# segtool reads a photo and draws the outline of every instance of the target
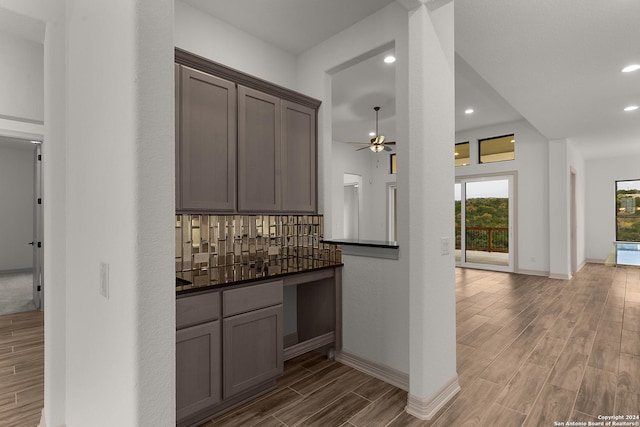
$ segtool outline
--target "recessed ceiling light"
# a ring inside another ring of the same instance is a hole
[[[42,141],[31,140],[30,142],[33,144],[40,144],[41,142]]]
[[[625,73],[631,72],[635,71],[640,70],[640,64],[633,64],[623,68],[621,71]]]
[[[396,60],[395,56],[391,55],[389,55],[384,58],[384,62],[388,64],[394,63]]]
[[[640,107],[636,105],[632,105],[630,106],[629,106],[625,108],[624,107],[624,111],[632,111],[636,110]]]
[[[470,114],[474,113],[474,110],[471,108],[469,108],[465,110],[465,114]]]
[[[374,132],[369,132],[369,136],[374,137],[372,136],[376,136],[376,133]]]

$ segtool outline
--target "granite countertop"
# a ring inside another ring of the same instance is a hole
[[[319,242],[324,243],[346,245],[362,246],[371,247],[378,247],[395,249],[399,248],[398,242],[392,241],[379,241],[375,240],[353,239],[343,239],[339,238],[337,239],[324,239]]]
[[[287,276],[312,271],[333,268],[342,266],[344,264],[327,261],[310,267],[296,266],[290,266],[286,269],[278,268],[270,268],[260,273],[250,269],[240,271],[233,269],[233,277],[227,275],[221,280],[208,280],[208,276],[199,275],[200,271],[185,272],[177,273],[176,278],[176,294],[180,295],[193,292],[207,290],[214,290],[236,285],[260,281],[267,279]],[[199,278],[207,278],[206,281]]]

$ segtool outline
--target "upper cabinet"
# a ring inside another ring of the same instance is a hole
[[[316,120],[316,110],[288,101],[283,100],[281,104],[282,129],[281,148],[281,176],[282,210],[286,212],[303,213],[316,211],[317,165]]]
[[[209,213],[317,213],[317,111],[320,101],[250,76],[176,48],[176,208],[177,212]]]
[[[185,67],[180,67],[180,94],[179,147],[179,175],[177,180],[178,210],[196,212],[234,212],[236,195],[236,147],[237,97],[235,84],[231,82]]]
[[[282,207],[281,162],[282,153],[281,146],[281,118],[280,99],[242,86],[238,86],[238,211],[243,212],[280,212]]]

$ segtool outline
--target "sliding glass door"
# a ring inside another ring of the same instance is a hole
[[[514,270],[513,255],[514,242],[513,225],[513,210],[514,202],[513,175],[500,176],[480,177],[457,179],[455,187],[456,264],[461,266],[511,272]]]

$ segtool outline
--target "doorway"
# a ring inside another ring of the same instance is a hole
[[[343,219],[344,229],[343,238],[350,240],[358,240],[360,233],[360,204],[361,196],[360,189],[362,181],[361,175],[345,173],[343,178],[344,198]]]
[[[483,176],[457,179],[455,185],[455,226],[456,246],[455,259],[458,266],[509,272],[514,272],[514,259],[515,237],[513,232],[515,199],[514,192],[514,176],[510,175],[502,176]]]
[[[1,202],[0,211],[0,314],[9,314],[42,308],[42,230],[41,157],[40,142],[0,136],[0,198]]]

